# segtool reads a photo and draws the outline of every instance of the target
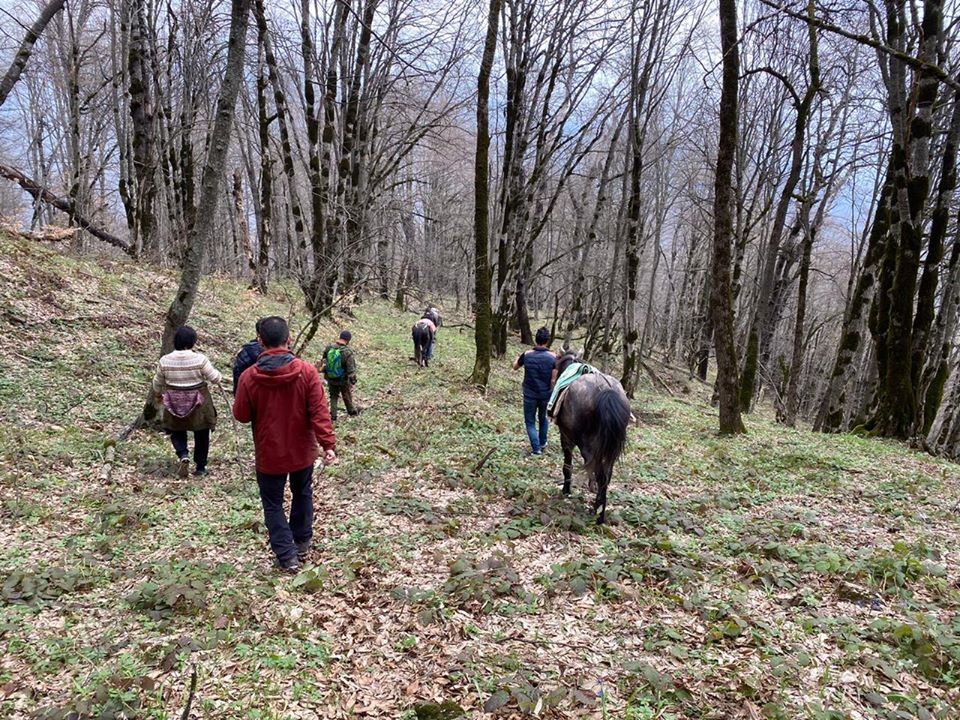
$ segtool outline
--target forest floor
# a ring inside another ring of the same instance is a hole
[[[0,326],[6,345],[0,364],[0,717],[180,718],[196,675],[193,718],[452,718],[456,717],[828,719],[960,717],[960,569],[958,565],[960,467],[885,442],[785,429],[762,417],[749,417],[747,437],[720,440],[702,387],[672,396],[649,391],[633,403],[639,418],[611,484],[609,527],[591,524],[585,478],[578,477],[572,498],[559,497],[561,460],[555,433],[545,457],[529,457],[521,422],[520,375],[497,361],[486,397],[466,384],[474,354],[469,330],[442,328],[433,367],[419,372],[409,359],[408,331],[416,316],[373,302],[354,306],[355,318],[337,317],[355,334],[363,415],[338,423],[340,462],[315,477],[315,548],[306,569],[294,578],[273,571],[254,480],[249,428],[233,428],[222,397],[209,478],[175,478],[172,452],[162,434],[139,431],[119,446],[110,484],[98,480],[105,444],[136,416],[156,359],[162,315],[174,289],[174,275],[122,262],[82,260],[24,241],[0,237]],[[297,290],[277,287],[264,299],[234,280],[206,279],[192,320],[204,350],[224,373],[260,314],[279,313],[304,321]],[[313,358],[339,327],[327,323],[307,355]]]

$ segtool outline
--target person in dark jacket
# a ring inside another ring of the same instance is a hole
[[[238,421],[253,424],[257,479],[271,547],[281,568],[288,572],[296,572],[309,551],[313,532],[312,480],[314,464],[322,448],[325,465],[336,462],[335,447],[336,443],[322,382],[314,366],[295,357],[289,350],[289,331],[286,321],[279,317],[268,317],[260,321],[259,341],[265,349],[253,366],[241,375],[233,406],[233,414]],[[284,512],[284,491],[289,476],[292,498],[289,521]]]
[[[531,446],[532,455],[540,455],[547,445],[549,425],[546,414],[547,404],[550,398],[552,386],[556,379],[556,355],[547,348],[551,340],[550,332],[545,326],[537,330],[535,338],[536,346],[532,349],[521,354],[513,364],[514,370],[524,367],[523,396],[524,422]]]
[[[264,350],[256,336],[254,339],[244,344],[235,357],[233,368],[233,392],[235,394],[239,384],[239,379],[242,373],[248,368],[255,364],[256,360]],[[255,327],[258,337],[260,321],[258,320]]]
[[[348,346],[353,337],[349,330],[342,330],[334,344],[328,345],[323,351],[320,365],[320,369],[328,385],[330,400],[330,414],[333,421],[337,421],[338,400],[342,396],[348,415],[353,416],[360,414],[354,403],[353,388],[357,382],[356,360],[353,349]]]

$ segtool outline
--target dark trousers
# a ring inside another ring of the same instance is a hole
[[[205,470],[208,458],[210,441],[210,429],[194,430],[194,459],[198,470]],[[189,452],[187,438],[187,431],[169,431],[171,442],[179,458],[189,458]]]
[[[337,413],[338,399],[342,396],[348,414],[352,415],[356,412],[353,400],[353,388],[349,381],[345,380],[341,382],[328,381],[329,397],[329,407],[332,420],[337,418]]]
[[[284,510],[284,493],[288,475],[273,475],[257,471],[257,478],[270,545],[280,564],[297,557],[296,543],[303,543],[312,539],[313,511],[312,486],[313,465],[289,474],[292,499],[289,521]]]

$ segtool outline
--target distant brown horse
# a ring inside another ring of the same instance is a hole
[[[563,456],[564,495],[570,495],[573,447],[578,448],[596,487],[594,510],[598,524],[604,523],[608,489],[613,467],[623,450],[626,439],[626,430],[631,418],[631,408],[624,390],[617,379],[603,373],[596,372],[583,375],[571,383],[563,392],[562,398],[554,408],[554,420],[560,431]],[[565,353],[558,362],[558,373],[562,374],[564,370],[579,359],[575,353]]]

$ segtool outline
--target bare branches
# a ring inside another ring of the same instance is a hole
[[[956,90],[960,90],[960,83],[947,72],[938,65],[923,60],[903,51],[888,45],[873,37],[853,32],[815,16],[794,10],[784,3],[773,0],[758,0],[765,5],[792,18],[802,21],[822,30],[841,36],[872,48],[877,51],[896,59],[918,70],[931,74],[942,83]]]
[[[27,32],[15,57],[0,83],[0,107],[4,104],[7,97],[19,79],[32,53],[34,45],[51,19],[58,13],[65,4],[65,0],[52,0],[44,8],[36,21]]]

